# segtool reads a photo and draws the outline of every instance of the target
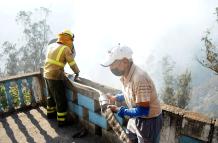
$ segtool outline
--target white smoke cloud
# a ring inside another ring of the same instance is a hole
[[[158,85],[161,78],[160,65],[161,58],[166,55],[170,55],[176,63],[176,70],[183,72],[187,68],[192,68],[195,80],[204,79],[193,69],[200,69],[204,73],[208,73],[206,69],[202,68],[196,63],[195,58],[200,51],[201,44],[200,41],[204,31],[214,23],[216,18],[214,14],[215,9],[218,5],[218,0],[207,1],[203,0],[146,0],[112,0],[108,1],[100,0],[94,0],[90,1],[84,0],[71,0],[73,1],[64,0],[60,1],[56,0],[42,0],[34,1],[22,0],[16,1],[8,0],[1,2],[0,11],[0,18],[5,20],[1,23],[1,27],[7,26],[7,28],[2,28],[0,36],[3,41],[10,40],[15,41],[20,38],[20,32],[14,20],[18,11],[23,10],[31,10],[43,6],[48,8],[52,11],[49,20],[53,33],[52,38],[61,31],[66,28],[70,28],[75,34],[75,46],[77,53],[76,60],[81,70],[81,76],[115,87],[121,88],[119,78],[113,76],[108,69],[100,66],[100,64],[105,55],[106,51],[118,43],[124,44],[130,46],[134,52],[134,61],[144,69],[148,71]],[[69,67],[65,70],[72,73]]]

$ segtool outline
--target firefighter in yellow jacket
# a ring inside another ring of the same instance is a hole
[[[45,62],[44,69],[44,76],[46,84],[48,90],[47,103],[47,117],[50,118],[56,118],[57,116],[58,126],[60,127],[66,125],[67,109],[67,101],[65,93],[64,82],[64,67],[67,62],[71,68],[74,72],[76,74],[75,79],[77,79],[79,75],[79,70],[76,63],[74,59],[75,53],[74,46],[73,48],[74,35],[71,31],[67,30],[66,30],[59,34],[58,33],[58,38],[56,42],[48,45],[48,51]]]

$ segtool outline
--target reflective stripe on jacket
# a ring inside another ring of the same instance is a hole
[[[73,71],[75,72],[73,73],[79,73],[79,70],[73,56],[73,54],[71,50],[68,46],[56,43],[55,43],[48,46],[48,51],[45,62],[44,69],[44,77],[48,79],[61,80],[65,79],[64,78],[64,67],[66,63],[68,63]]]

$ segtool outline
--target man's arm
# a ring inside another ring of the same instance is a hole
[[[122,117],[126,116],[133,117],[148,116],[150,107],[149,105],[150,103],[150,98],[152,91],[152,87],[149,82],[145,81],[140,81],[136,83],[133,89],[136,99],[136,106],[135,108],[131,108],[129,109],[125,107],[121,107],[118,112],[118,115]]]
[[[80,71],[72,55],[72,52],[68,46],[66,49],[65,47],[65,53],[66,61],[69,65],[72,70],[73,70],[77,77]]]
[[[147,116],[149,113],[149,107],[136,106],[138,107],[128,109],[127,107],[122,106],[118,111],[118,115],[121,117],[127,116],[131,118],[138,117]]]

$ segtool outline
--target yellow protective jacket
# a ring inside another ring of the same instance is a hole
[[[48,51],[45,62],[44,69],[44,76],[46,79],[59,80],[63,80],[64,78],[64,67],[66,63],[68,63],[73,71],[75,72],[73,73],[79,73],[79,68],[78,68],[73,56],[73,54],[70,47],[67,46],[59,43],[53,43],[48,46]]]

